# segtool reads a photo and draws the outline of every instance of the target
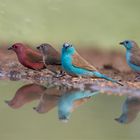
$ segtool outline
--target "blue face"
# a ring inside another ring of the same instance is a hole
[[[129,40],[124,40],[126,41],[120,42],[121,45],[125,45],[124,46],[127,50],[131,50],[131,49],[133,46],[133,42]]]
[[[65,43],[63,44],[62,53],[66,53],[72,55],[74,54],[75,50],[75,49],[71,44]]]

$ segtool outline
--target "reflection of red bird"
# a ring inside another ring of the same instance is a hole
[[[19,62],[26,67],[34,70],[39,70],[45,68],[45,66],[43,62],[41,53],[36,50],[32,50],[34,49],[28,47],[25,45],[21,43],[17,43],[8,48],[8,50],[12,50],[15,51],[15,52],[17,55]]]
[[[41,95],[43,94],[46,89],[45,87],[40,85],[34,84],[27,84],[29,85],[25,85],[23,86],[17,90],[15,96],[9,101],[5,101],[11,108],[16,109],[21,107],[25,104],[30,102],[34,100],[40,99]]]

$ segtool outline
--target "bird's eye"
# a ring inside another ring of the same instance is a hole
[[[14,48],[17,49],[17,46],[15,44]]]
[[[64,43],[63,45],[63,49],[64,48],[66,49],[70,47],[70,45],[66,43]]]
[[[126,45],[127,44],[130,42],[126,41]]]

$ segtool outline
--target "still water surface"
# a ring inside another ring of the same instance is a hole
[[[113,94],[109,95],[95,92],[95,91],[72,89],[68,89],[64,87],[58,86],[52,86],[48,88],[46,86],[20,81],[0,80],[0,90],[1,94],[0,103],[0,110],[1,114],[0,121],[0,140],[61,140],[122,140],[128,139],[135,140],[139,140],[140,136],[140,119],[139,115],[140,105],[140,98],[135,96],[131,97],[123,96],[114,96]],[[115,121],[118,120],[123,123]],[[121,115],[123,110],[123,115]]]

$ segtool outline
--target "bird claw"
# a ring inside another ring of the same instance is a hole
[[[134,80],[136,82],[140,82],[140,75],[137,75]]]
[[[55,74],[54,77],[57,78],[63,77],[65,74],[64,72],[60,72],[62,73]]]
[[[120,82],[118,80],[117,84],[121,85],[119,86],[125,86]]]
[[[59,78],[64,76],[60,74],[56,74],[52,77]]]

